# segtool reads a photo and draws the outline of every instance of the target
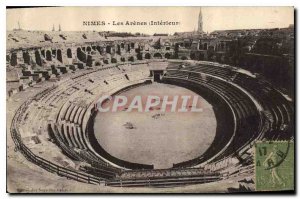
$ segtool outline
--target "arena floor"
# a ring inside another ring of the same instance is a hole
[[[98,113],[95,119],[94,130],[96,138],[101,146],[109,153],[115,157],[126,161],[144,164],[153,164],[155,169],[172,167],[174,163],[186,161],[197,157],[205,152],[212,142],[216,133],[216,119],[211,105],[200,96],[198,102],[203,110],[202,112],[173,113],[169,112],[163,113],[159,110],[152,110],[149,112],[124,112],[126,111]],[[156,95],[160,96],[165,95],[172,96],[177,95],[189,95],[193,96],[198,95],[187,89],[172,85],[155,83],[138,87],[124,92],[121,94],[130,97],[137,95],[147,96],[148,95]],[[129,123],[134,128],[127,128]]]

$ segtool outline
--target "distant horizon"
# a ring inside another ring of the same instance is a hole
[[[197,30],[198,18],[200,7],[44,7],[42,8],[33,8],[11,9],[6,9],[7,19],[6,31],[12,31],[18,28],[18,22],[20,22],[21,29],[29,31],[47,31],[51,32],[54,25],[57,32],[60,23],[63,32],[85,32],[89,31],[104,32],[110,31],[115,32],[139,33],[143,34],[152,35],[156,33],[173,35],[176,32],[192,32]],[[290,25],[294,25],[294,7],[201,7],[203,19],[203,31],[208,32],[228,30],[261,29],[286,28]],[[149,25],[150,21],[176,22],[180,25]],[[125,21],[141,23],[149,23],[146,25],[125,25]],[[96,25],[84,26],[83,23],[85,21],[97,22],[101,25]],[[122,25],[113,25],[113,23],[122,23]],[[99,22],[105,23],[104,25]]]
[[[17,29],[7,30],[8,31],[22,31],[39,32],[99,32],[97,33],[104,32],[110,32],[123,33],[127,33],[134,34],[138,33],[146,35],[149,35],[145,33],[139,32],[127,32],[111,30],[100,31],[94,30],[66,30],[68,31],[63,30],[59,31],[60,30],[51,31],[53,30],[39,30],[21,29],[23,28],[19,29],[15,28]],[[288,27],[295,24],[290,24],[290,25],[286,27],[280,27],[282,28],[277,27],[271,28],[255,28],[249,29],[251,28],[239,29],[230,29],[218,30],[214,30],[208,33],[211,33],[217,31],[227,31],[244,30],[266,30],[277,29],[281,29],[290,28]],[[157,33],[150,34],[150,35],[157,34],[165,34],[172,35],[176,33],[182,33],[180,32],[175,32],[172,34],[156,32]],[[182,31],[185,32],[194,32],[192,31]]]

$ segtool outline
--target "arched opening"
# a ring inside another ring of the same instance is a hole
[[[28,52],[23,52],[23,55],[24,63],[29,64],[30,64],[30,56]]]
[[[52,50],[52,57],[56,58],[56,50]]]
[[[12,53],[11,56],[10,63],[12,66],[16,66],[17,64],[17,54],[16,53]]]
[[[121,61],[124,62],[126,61],[124,57],[121,57]]]
[[[86,47],[82,47],[82,51],[86,52],[84,51],[86,51]]]
[[[153,72],[154,81],[156,82],[160,82],[161,80],[161,73],[159,72]]]
[[[162,59],[162,55],[159,53],[155,53],[154,56],[154,58],[158,59]]]
[[[63,62],[62,57],[62,53],[60,49],[58,49],[57,52],[57,58],[59,62],[60,60],[61,64]]]
[[[208,47],[207,43],[204,43],[204,50],[207,50],[208,48]]]
[[[138,55],[141,51],[141,48],[139,47],[137,48],[135,48],[135,51]]]
[[[51,53],[50,50],[47,50],[46,53],[46,59],[47,61],[51,61],[52,59]]]
[[[36,63],[40,66],[42,65],[41,57],[39,51],[37,50],[36,49],[35,54]]]
[[[205,54],[201,53],[199,55],[199,60],[204,60],[204,55]]]
[[[90,67],[92,66],[93,60],[91,55],[88,55],[87,58],[86,65]]]
[[[106,53],[112,54],[111,53],[111,46],[106,46]]]
[[[195,53],[191,53],[190,56],[191,59],[194,60],[195,60],[196,56]]]
[[[123,48],[125,47],[124,43],[121,43],[121,48],[125,49]]]
[[[99,53],[101,54],[101,48],[102,47],[98,46],[96,48]]]
[[[99,62],[95,62],[95,66],[101,66],[101,63]]]
[[[184,46],[185,48],[189,48],[191,44],[190,42],[184,42]]]
[[[145,59],[151,59],[151,57],[150,53],[146,53],[145,55]]]
[[[128,62],[129,61],[133,62],[134,61],[134,57],[132,56],[128,58]]]
[[[86,50],[88,51],[86,52],[91,52],[91,50],[92,50],[90,46],[88,46]]]
[[[119,45],[117,45],[117,54],[121,55],[121,46]]]
[[[86,63],[86,56],[84,52],[82,52],[80,47],[78,48],[77,49],[77,58],[81,61],[85,63]]]
[[[140,60],[144,59],[143,58],[142,53],[138,53],[137,55],[137,59]]]
[[[130,47],[133,48],[134,48],[135,44],[133,43],[132,42]]]
[[[95,51],[96,50],[96,46],[92,46],[92,49]]]
[[[68,58],[72,58],[72,52],[70,48],[68,48],[67,51],[67,56]]]
[[[211,61],[212,60],[213,60],[214,53],[215,49],[214,46],[208,46],[207,55],[207,59]]]
[[[117,59],[115,58],[111,58],[111,63],[117,63]]]
[[[79,48],[77,48],[76,53],[78,59],[81,60],[81,49]]]
[[[181,59],[182,60],[186,60],[189,59],[185,56],[182,56]]]
[[[109,61],[108,60],[104,60],[103,63],[105,64],[109,64]]]
[[[165,56],[166,59],[168,59],[172,56],[171,55],[170,53],[166,53]]]

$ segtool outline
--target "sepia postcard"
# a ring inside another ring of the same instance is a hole
[[[294,7],[193,7],[6,7],[6,79],[7,193],[231,193],[272,192],[295,193],[295,50]]]

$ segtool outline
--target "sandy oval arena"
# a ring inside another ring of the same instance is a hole
[[[201,103],[202,112],[187,112],[183,113],[175,112],[162,112],[157,109],[152,110],[148,112],[127,112],[123,111],[115,112],[104,112],[98,113],[95,119],[94,128],[95,136],[98,142],[105,151],[116,158],[130,162],[145,164],[153,164],[155,169],[166,168],[171,168],[173,164],[185,161],[198,157],[206,151],[213,141],[216,134],[216,127],[217,123],[214,112],[211,105],[204,99],[198,95],[198,103]],[[138,95],[146,96],[150,94],[174,96],[175,95],[189,95],[193,96],[197,94],[185,88],[167,84],[152,83],[154,84],[137,87],[122,93],[123,96],[132,97]]]

